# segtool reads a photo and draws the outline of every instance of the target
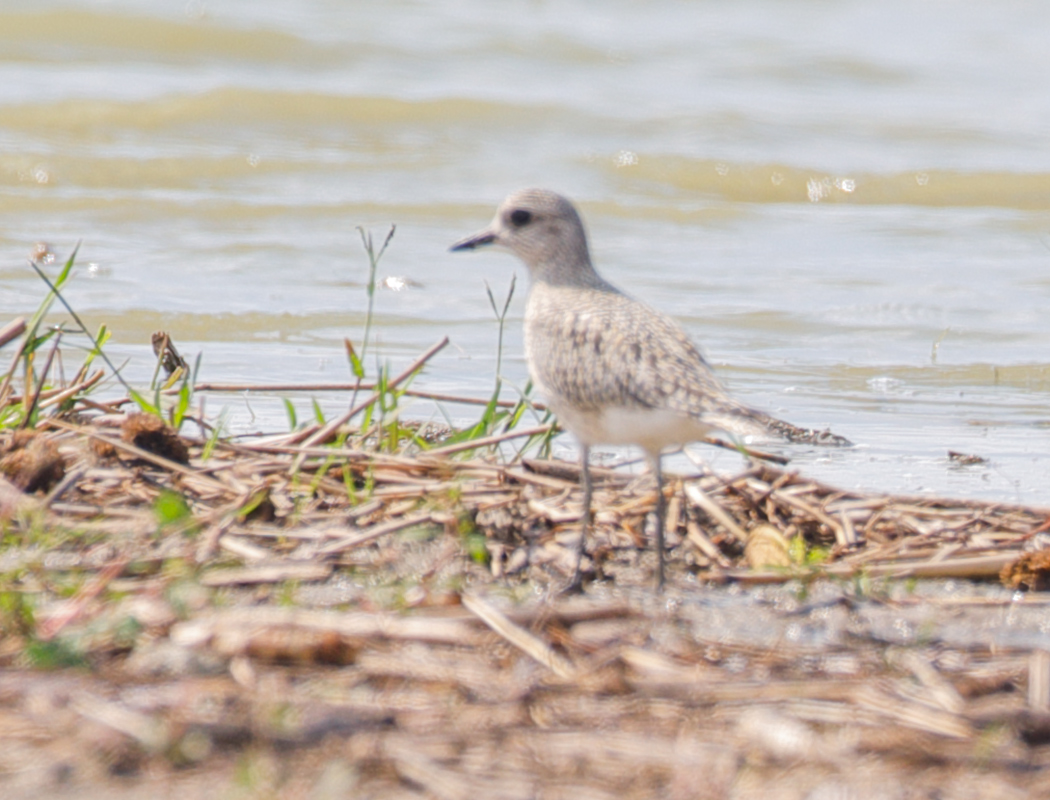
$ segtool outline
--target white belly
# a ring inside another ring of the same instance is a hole
[[[585,445],[632,445],[639,446],[652,456],[669,447],[679,447],[705,437],[717,429],[690,417],[662,409],[632,409],[613,407],[586,413],[574,407],[551,402],[551,407],[561,424],[572,433]]]

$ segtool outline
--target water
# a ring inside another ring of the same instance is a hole
[[[520,281],[507,332],[503,368],[509,386],[525,384],[520,327],[525,274],[507,255],[447,253],[449,243],[485,225],[502,196],[527,184],[555,188],[578,200],[589,225],[596,262],[610,281],[679,318],[738,396],[799,424],[832,428],[859,443],[851,451],[793,450],[793,466],[836,485],[911,493],[939,493],[1050,505],[1048,307],[1050,299],[1050,96],[1047,92],[1049,6],[1038,3],[788,1],[608,3],[598,12],[583,2],[451,3],[191,2],[183,5],[157,2],[0,2],[0,321],[32,311],[44,293],[24,257],[43,239],[62,257],[82,242],[69,300],[92,327],[104,322],[115,331],[111,351],[134,381],[150,380],[150,332],[166,329],[186,354],[203,353],[203,381],[304,384],[348,379],[342,337],[361,338],[367,269],[356,225],[381,238],[390,222],[399,226],[380,275],[409,279],[407,288],[378,292],[375,354],[397,371],[444,334],[453,340],[415,386],[482,397],[492,389],[497,334],[484,283],[502,298],[515,271]],[[277,430],[287,425],[279,397],[209,396],[209,413],[228,405],[238,430]],[[981,455],[986,464],[953,468],[948,449]],[[735,456],[703,451],[717,469],[733,469]],[[346,406],[342,395],[317,394],[329,414]],[[298,396],[300,418],[309,414],[309,396]],[[411,412],[431,417],[434,408],[420,402]]]

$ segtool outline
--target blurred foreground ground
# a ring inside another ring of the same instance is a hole
[[[1047,512],[1020,506],[846,493],[755,461],[738,476],[692,475],[668,480],[668,587],[659,595],[651,587],[656,558],[648,542],[656,496],[648,476],[596,468],[595,528],[587,542],[585,594],[564,595],[581,510],[577,466],[554,460],[500,464],[490,457],[460,458],[481,440],[405,455],[358,448],[354,439],[332,449],[291,444],[297,433],[247,442],[189,443],[146,414],[47,417],[37,431],[6,436],[0,506],[4,543],[0,558],[0,794],[5,798],[235,797],[622,798],[1018,798],[1050,795],[1050,604],[1037,589],[1044,584]]]

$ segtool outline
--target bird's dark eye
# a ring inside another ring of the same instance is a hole
[[[509,218],[511,223],[516,227],[521,227],[529,223],[532,219],[532,213],[524,209],[516,209],[511,213]]]

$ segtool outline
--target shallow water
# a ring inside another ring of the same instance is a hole
[[[203,381],[299,384],[348,380],[342,337],[361,338],[367,265],[355,226],[399,228],[379,271],[417,284],[377,294],[376,352],[397,371],[445,333],[453,340],[415,386],[484,397],[492,388],[497,332],[484,285],[502,298],[515,271],[520,281],[505,342],[504,373],[511,387],[526,382],[519,332],[525,274],[507,255],[447,253],[449,243],[485,225],[500,198],[523,185],[550,186],[577,198],[588,222],[596,261],[610,281],[679,318],[738,396],[797,423],[834,429],[858,443],[850,451],[792,450],[794,466],[842,487],[975,496],[1050,505],[1050,365],[1046,353],[1050,291],[1050,98],[1046,91],[1048,6],[1034,2],[885,4],[855,2],[611,3],[598,13],[582,2],[504,4],[499,15],[479,0],[439,4],[304,2],[141,2],[0,3],[0,321],[33,310],[44,291],[24,259],[36,241],[47,240],[62,258],[83,241],[69,300],[91,325],[108,323],[130,378],[149,381],[151,331],[166,329],[186,354],[203,353]],[[210,396],[208,411],[229,405],[237,430],[277,430],[287,424],[279,398]],[[948,449],[981,455],[987,464],[953,468]],[[735,468],[734,455],[704,452],[717,469]],[[345,406],[344,396],[318,395],[330,413]],[[309,415],[309,397],[295,398],[301,417]]]

